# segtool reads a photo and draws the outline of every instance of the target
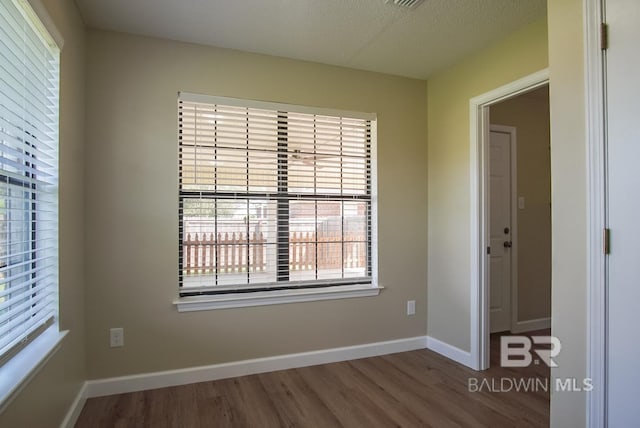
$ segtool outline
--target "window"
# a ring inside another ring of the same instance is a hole
[[[372,288],[374,219],[372,165],[375,118],[370,115],[355,113],[333,113],[302,107],[181,93],[179,99],[179,280],[181,297],[361,285]]]
[[[6,365],[52,324],[57,331],[58,251],[58,102],[59,50],[29,5],[24,1],[0,0],[0,365]],[[11,378],[17,374],[12,367]]]

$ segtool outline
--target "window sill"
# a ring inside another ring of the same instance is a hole
[[[226,294],[190,297],[182,297],[173,302],[179,312],[183,312],[244,307],[325,300],[377,296],[383,288],[365,284],[363,285],[355,285],[335,287],[315,288],[288,290],[267,291],[251,293]]]
[[[54,324],[41,334],[15,356],[4,364],[0,369],[0,413],[2,413],[9,404],[44,365],[49,359],[59,348],[63,339],[69,331],[58,331],[58,325]]]

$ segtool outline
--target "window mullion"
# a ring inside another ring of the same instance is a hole
[[[341,278],[344,278],[345,250],[345,236],[344,229],[345,225],[344,216],[345,215],[344,210],[345,201],[341,199],[340,203],[341,215],[340,219],[341,223],[341,231],[340,229],[341,237]],[[340,152],[340,192],[341,196],[344,196],[344,160],[343,145],[344,141],[343,134],[343,120],[341,117],[340,122],[340,138],[339,142]]]
[[[277,268],[276,277],[278,282],[285,281],[289,281],[289,209],[288,186],[288,133],[287,112],[278,111],[278,150],[277,154],[278,166],[277,227]]]
[[[366,189],[366,194],[368,198],[366,205],[366,220],[365,224],[367,225],[367,241],[366,248],[367,254],[366,267],[368,276],[372,276],[372,218],[373,214],[372,209],[372,173],[371,171],[373,166],[371,162],[371,123],[369,120],[366,125],[366,149],[365,165]],[[369,165],[366,164],[368,161]]]
[[[246,192],[247,196],[246,201],[246,225],[245,230],[247,239],[246,252],[246,267],[247,273],[246,278],[247,284],[250,284],[250,244],[251,240],[250,235],[250,205],[251,205],[249,196],[250,192],[250,128],[249,108],[246,111],[246,159],[245,157],[246,165]]]
[[[214,198],[214,235],[212,240],[214,244],[210,257],[213,257],[215,261],[214,266],[215,285],[219,286],[219,270],[220,266],[219,257],[221,253],[220,250],[220,243],[218,239],[218,217],[219,211],[218,202],[218,198]],[[214,168],[213,185],[216,192],[218,191],[218,122],[214,120]],[[218,114],[218,106],[214,106],[214,114]]]
[[[178,159],[179,165],[178,169],[179,197],[178,217],[179,223],[179,246],[178,250],[179,258],[179,271],[178,275],[179,279],[179,284],[183,284],[184,276],[185,263],[184,244],[183,244],[185,237],[184,232],[184,224],[183,220],[184,214],[184,199],[182,191],[183,181],[183,161],[184,151],[182,141],[183,143],[183,102],[179,100],[178,113],[178,136],[179,142]]]
[[[318,280],[318,258],[319,252],[318,250],[319,246],[318,223],[318,201],[319,200],[315,199],[314,204],[314,220],[315,240],[315,244],[314,246],[315,250],[314,265],[315,273],[315,279]],[[317,118],[318,117],[314,116],[313,125],[314,123],[314,133],[313,138],[314,152],[314,177],[313,175],[314,183],[314,195],[318,196],[317,195],[317,129]]]

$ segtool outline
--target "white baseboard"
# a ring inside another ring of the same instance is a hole
[[[551,317],[546,317],[548,318],[544,318],[522,321],[518,321],[515,326],[512,327],[511,332],[517,334],[526,332],[551,328]]]
[[[74,427],[87,399],[87,382],[84,382],[61,424],[59,428],[72,428]]]
[[[429,336],[426,337],[426,347],[431,350],[467,367],[473,368],[471,353],[460,349],[456,347]]]
[[[427,344],[427,336],[409,338],[345,347],[247,360],[213,365],[158,372],[88,381],[86,394],[87,398],[139,391],[215,380],[227,378],[309,366],[376,356],[420,349],[424,349]]]

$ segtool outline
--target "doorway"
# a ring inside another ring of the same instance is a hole
[[[518,250],[518,239],[517,214],[527,209],[527,200],[534,202],[527,195],[518,193],[517,184],[512,187],[509,200],[511,224],[493,227],[494,243],[492,244],[490,185],[490,130],[492,122],[491,117],[491,108],[509,100],[515,99],[526,94],[533,97],[537,89],[548,88],[548,70],[543,70],[470,100],[471,125],[470,168],[471,188],[475,190],[471,192],[471,343],[471,357],[472,367],[478,370],[489,369],[489,342],[491,329],[491,309],[495,309],[496,301],[491,301],[490,285],[492,261],[490,254],[498,242],[498,232],[502,233],[502,249],[508,250],[511,284],[517,284],[522,276],[518,267],[518,258],[512,256],[513,245]],[[518,333],[549,328],[550,324],[550,316],[530,317],[536,311],[522,310],[522,301],[526,301],[527,293],[521,294],[519,288],[510,285],[508,291],[504,287],[500,303],[506,307],[511,323],[505,322],[501,329],[507,326],[509,331]],[[550,199],[543,208],[550,212]],[[549,155],[547,130],[546,142],[547,160]],[[526,160],[523,160],[522,165],[526,166]],[[510,230],[505,234],[507,226]],[[516,157],[517,150],[513,150]],[[534,235],[537,229],[533,228]],[[507,242],[511,247],[505,246]],[[550,315],[550,302],[548,312]]]
[[[517,334],[549,329],[551,310],[551,202],[550,121],[548,84],[499,102],[490,106],[490,135],[488,140],[489,188],[489,282],[490,332],[509,332]]]

